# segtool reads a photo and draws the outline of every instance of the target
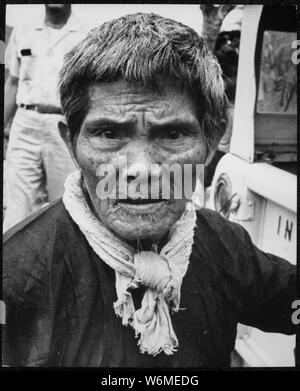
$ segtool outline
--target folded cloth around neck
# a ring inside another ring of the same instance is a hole
[[[94,215],[89,206],[84,193],[82,176],[80,171],[75,171],[69,175],[65,183],[65,191],[63,197],[64,204],[71,217],[78,226],[90,245],[98,256],[108,265],[115,270],[117,301],[113,304],[116,315],[122,318],[122,325],[130,325],[134,328],[136,335],[139,339],[138,343],[141,352],[156,355],[162,351],[168,355],[173,353],[178,346],[178,340],[173,328],[170,315],[170,309],[175,312],[179,311],[181,283],[188,267],[193,242],[194,230],[196,222],[196,214],[192,202],[187,203],[186,209],[182,215],[170,229],[168,241],[163,247],[158,255],[151,251],[143,251],[136,254],[132,247],[120,239],[110,230]],[[139,287],[141,284],[147,288],[143,297],[140,309],[136,310],[133,301],[130,290]]]

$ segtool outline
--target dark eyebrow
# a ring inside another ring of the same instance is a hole
[[[94,128],[106,126],[109,127],[116,127],[120,126],[124,127],[128,126],[128,127],[133,125],[136,122],[133,120],[125,120],[116,121],[118,120],[113,120],[110,118],[103,117],[99,118],[91,119],[85,122],[84,126],[88,128]]]
[[[191,119],[169,118],[164,118],[166,119],[155,121],[157,120],[148,121],[149,137],[158,137],[172,130],[180,130],[188,134],[192,135],[196,135],[200,133],[201,129],[199,122],[196,120]],[[86,121],[84,125],[88,132],[92,132],[105,127],[112,129],[118,129],[129,134],[135,131],[136,122],[135,118],[125,119],[121,120],[113,119],[110,117],[101,117],[92,119]]]
[[[150,125],[150,129],[151,133],[155,136],[159,133],[167,132],[171,130],[181,130],[191,134],[195,134],[199,133],[201,129],[198,121],[183,120],[177,119],[173,119],[175,120],[161,122],[159,123],[151,123]]]

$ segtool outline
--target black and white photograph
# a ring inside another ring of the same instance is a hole
[[[155,370],[159,374],[162,369],[192,369],[179,379],[166,376],[142,379],[146,386],[199,385],[195,370],[297,369],[296,337],[300,320],[300,280],[297,274],[297,69],[300,59],[300,42],[297,38],[297,2],[284,2],[276,4],[149,3],[21,4],[7,1],[3,7],[0,47],[2,110],[2,197],[3,248],[0,308],[2,371],[14,368],[107,368]],[[108,371],[99,386],[121,385],[125,390],[138,386],[137,378],[129,377],[120,381]]]

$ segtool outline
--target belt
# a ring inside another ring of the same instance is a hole
[[[29,105],[21,103],[19,106],[19,107],[24,109],[26,110],[30,110],[35,111],[39,113],[46,114],[62,114],[61,109],[58,107],[50,105],[35,105],[29,104]]]

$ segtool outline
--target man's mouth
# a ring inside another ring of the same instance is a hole
[[[127,198],[125,199],[118,199],[116,202],[116,206],[119,206],[127,209],[138,210],[146,212],[149,211],[149,212],[157,209],[162,207],[162,206],[170,203],[170,201],[166,199],[158,198],[160,199],[142,198],[133,199],[131,198]]]
[[[125,198],[127,199],[118,199],[118,203],[124,203],[134,205],[142,205],[165,202],[169,202],[168,201],[167,199],[153,199],[149,198],[145,199],[141,198],[134,199],[130,198]]]

